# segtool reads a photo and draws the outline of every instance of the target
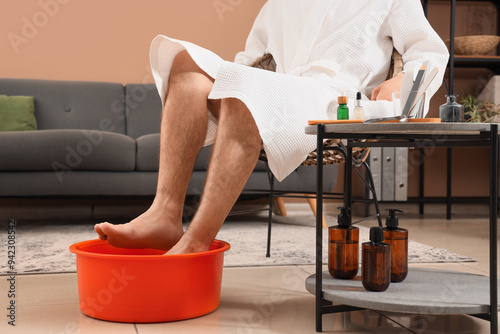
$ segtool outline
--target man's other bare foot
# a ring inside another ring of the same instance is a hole
[[[204,252],[209,250],[212,243],[212,241],[206,240],[202,240],[189,236],[189,231],[183,235],[183,236],[178,243],[177,243],[165,254],[167,255],[182,254],[186,254]]]
[[[114,225],[107,222],[96,224],[94,228],[101,240],[106,240],[112,245],[116,247],[127,248],[138,248],[136,249],[148,248],[157,249],[166,251],[172,248],[181,238],[183,234],[182,221],[182,215],[170,215],[150,209],[135,219],[126,224]]]

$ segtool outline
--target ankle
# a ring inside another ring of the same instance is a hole
[[[204,248],[208,249],[214,240],[217,233],[212,233],[213,231],[209,229],[205,230],[205,229],[201,230],[197,228],[192,226],[192,221],[185,234],[185,241],[192,245],[196,248],[200,249],[204,249]]]
[[[167,216],[174,220],[178,220],[182,219],[183,209],[183,204],[177,204],[170,201],[162,200],[158,200],[155,198],[149,210],[163,216]]]
[[[213,240],[208,241],[206,240],[201,240],[188,235],[185,233],[178,243],[171,249],[170,254],[182,254],[195,253],[204,252],[209,250]]]

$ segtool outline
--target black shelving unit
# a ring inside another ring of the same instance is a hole
[[[454,49],[456,6],[457,1],[482,2],[488,2],[494,4],[497,9],[497,22],[500,15],[500,0],[450,0],[451,4],[450,17],[450,59],[448,65],[448,81],[453,88],[455,68],[486,68],[492,71],[496,74],[500,74],[500,48],[500,44],[497,49],[497,56],[460,56],[454,55]],[[447,149],[447,164],[446,209],[446,218],[451,220],[452,190],[452,160],[453,150],[451,147]],[[420,156],[421,156],[422,162],[420,170],[419,210],[420,214],[424,214],[424,208],[423,206],[426,201],[424,197],[424,153],[422,148]],[[423,6],[425,15],[427,16],[429,0],[423,0]],[[498,34],[500,37],[500,21],[497,25]]]
[[[453,51],[454,49],[455,27],[456,20],[455,17],[457,1],[492,3],[497,9],[497,16],[500,12],[500,0],[449,0],[451,4],[450,17],[450,54],[451,54],[448,66],[449,70],[449,82],[453,82],[454,76],[454,70],[456,67],[475,68],[486,68],[492,71],[496,74],[500,74],[500,56],[455,56]],[[429,0],[423,0],[423,6],[425,15],[427,16]],[[500,36],[500,24],[498,23],[497,28],[498,35]],[[500,44],[497,49],[497,54],[500,55]]]

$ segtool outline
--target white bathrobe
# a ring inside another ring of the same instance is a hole
[[[404,69],[415,73],[424,62],[429,61],[429,68],[438,67],[440,72],[427,91],[427,101],[440,87],[448,59],[448,52],[443,42],[431,27],[425,17],[419,0],[269,0],[263,7],[256,20],[247,41],[245,51],[237,54],[234,62],[225,61],[210,51],[194,44],[159,35],[153,40],[150,52],[151,67],[160,96],[164,104],[168,86],[168,80],[174,57],[182,50],[187,50],[199,67],[215,80],[209,99],[238,98],[248,107],[254,118],[262,139],[271,170],[278,180],[282,180],[301,164],[304,159],[316,146],[316,137],[303,133],[308,120],[332,117],[337,107],[337,98],[343,89],[352,102],[358,90],[366,101],[372,90],[386,79],[393,48],[403,55]],[[370,118],[393,115],[392,103],[381,101],[373,102],[365,101],[365,118]],[[277,64],[276,73],[246,66],[265,53],[271,53]],[[205,145],[213,144],[216,135],[217,120],[208,112],[209,122]]]

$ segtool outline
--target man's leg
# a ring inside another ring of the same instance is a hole
[[[175,58],[169,80],[169,87],[165,104],[162,115],[160,145],[160,160],[157,193],[152,205],[145,213],[125,225],[114,225],[107,223],[96,224],[95,229],[101,239],[107,239],[111,244],[119,247],[136,248],[154,248],[167,250],[177,243],[183,234],[182,223],[183,206],[188,184],[194,165],[196,157],[205,140],[207,128],[207,98],[213,84],[213,80],[199,68],[185,50]]]
[[[245,184],[252,172],[257,162],[260,151],[261,141],[258,129],[252,116],[245,104],[236,99],[225,99],[221,101],[220,113],[216,115],[219,119],[217,134],[207,175],[207,179],[198,210],[189,227],[178,243],[168,252],[169,254],[198,252],[208,250],[212,242],[224,221],[240,194]]]

